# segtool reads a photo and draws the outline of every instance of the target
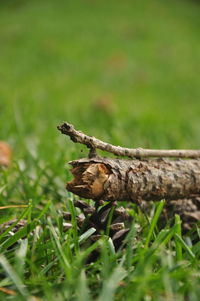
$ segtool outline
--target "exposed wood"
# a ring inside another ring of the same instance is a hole
[[[189,158],[200,158],[200,150],[160,150],[152,149],[134,148],[136,149],[122,147],[113,145],[102,141],[94,137],[86,135],[80,131],[75,130],[74,126],[66,122],[57,127],[62,133],[69,136],[74,143],[80,143],[85,145],[91,149],[90,157],[95,156],[95,149],[100,149],[114,154],[118,156],[126,156],[131,158],[158,157],[168,157]]]
[[[71,182],[67,183],[67,189],[72,192],[84,198],[88,198],[96,200],[101,199],[113,201],[133,201],[137,202],[141,200],[160,200],[162,199],[171,200],[196,197],[200,195],[200,160],[195,159],[183,160],[156,159],[152,160],[129,160],[102,158],[99,157],[95,158],[89,158],[72,161],[70,163],[73,167],[71,171],[75,178]]]

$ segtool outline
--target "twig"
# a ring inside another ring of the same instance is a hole
[[[76,143],[86,144],[85,145],[92,150],[99,149],[108,152],[112,153],[118,156],[126,156],[131,158],[154,157],[167,157],[190,158],[200,158],[200,150],[163,150],[136,148],[134,149],[117,146],[104,142],[92,136],[86,135],[80,131],[75,130],[74,126],[66,122],[57,127],[63,134],[70,136],[71,140]]]
[[[0,209],[1,210],[12,208],[26,208],[29,206],[27,205],[9,205],[5,206],[1,206]]]

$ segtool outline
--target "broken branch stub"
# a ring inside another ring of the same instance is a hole
[[[89,198],[95,200],[101,199],[113,201],[121,201],[158,200],[164,199],[168,200],[172,200],[184,198],[192,198],[200,195],[200,160],[195,159],[185,160],[166,160],[162,159],[148,160],[129,160],[102,158],[98,157],[89,159],[89,158],[77,160],[69,162],[73,167],[71,171],[74,177],[72,181],[67,183],[67,189],[72,192],[84,198]]]

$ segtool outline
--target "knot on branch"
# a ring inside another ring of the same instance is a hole
[[[76,143],[78,142],[77,137],[74,133],[75,133],[75,131],[74,126],[66,122],[64,122],[64,123],[58,126],[57,127],[58,130],[62,132],[61,133],[69,136],[72,141]]]

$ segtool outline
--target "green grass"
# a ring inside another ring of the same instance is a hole
[[[182,235],[180,218],[176,215],[174,226],[167,225],[159,231],[159,217],[163,202],[155,206],[153,215],[147,228],[146,219],[133,207],[134,222],[128,238],[126,249],[115,252],[110,241],[106,237],[90,246],[85,243],[92,233],[92,228],[80,237],[77,230],[76,219],[73,220],[73,229],[63,233],[61,210],[68,210],[74,214],[73,202],[74,196],[65,191],[65,183],[70,177],[67,161],[88,155],[84,146],[75,145],[57,131],[56,126],[65,120],[75,124],[77,128],[111,143],[132,147],[173,148],[200,148],[200,82],[199,78],[200,62],[200,7],[198,1],[181,0],[123,1],[60,0],[56,1],[49,0],[39,1],[8,0],[0,2],[0,139],[9,142],[13,150],[13,161],[9,169],[0,169],[0,206],[23,204],[28,204],[28,209],[10,209],[0,210],[0,222],[2,223],[14,217],[28,220],[27,226],[12,236],[7,231],[0,235],[0,287],[5,287],[17,292],[17,296],[10,296],[0,291],[0,300],[34,300],[32,296],[39,297],[43,300],[121,300],[167,300],[199,300],[200,288],[200,275],[199,264],[200,250],[198,241],[199,229],[194,230],[190,237]],[[101,249],[101,256],[95,263],[86,264],[87,257],[96,248]],[[135,225],[139,225],[142,229],[138,238]]]

